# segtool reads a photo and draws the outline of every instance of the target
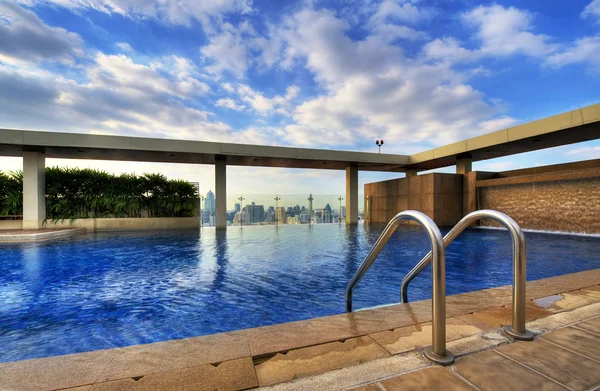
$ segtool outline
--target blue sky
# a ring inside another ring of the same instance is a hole
[[[386,153],[409,154],[594,103],[600,102],[600,0],[560,2],[537,1],[519,2],[429,1],[391,0],[379,1],[147,0],[0,0],[0,127],[294,146],[365,151],[376,151],[375,138],[384,138]],[[230,193],[305,193],[336,194],[344,191],[344,172],[231,167],[228,179]],[[477,163],[475,169],[504,170],[600,157],[600,141]],[[212,166],[171,165],[52,160],[47,163],[92,166],[116,172],[163,171],[166,175],[200,182],[203,190],[214,187]],[[387,174],[360,173],[361,183],[398,176]],[[20,159],[0,158],[3,169],[20,168]]]

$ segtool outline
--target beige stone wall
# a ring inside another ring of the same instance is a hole
[[[78,219],[72,222],[65,220],[54,223],[50,221],[46,221],[45,227],[53,228],[68,227],[86,228],[87,232],[98,231],[138,230],[153,229],[176,229],[199,228],[200,224],[199,216],[193,217],[157,218],[108,218],[86,219]]]
[[[22,229],[23,225],[23,221],[21,220],[0,220],[0,230],[17,230]]]
[[[586,233],[600,233],[600,176],[593,178],[568,179],[538,182],[538,175],[527,177],[528,182],[523,181],[519,183],[480,187],[478,189],[479,209],[492,209],[500,211],[510,216],[524,229],[532,229],[554,231]],[[490,221],[483,220],[480,225],[489,226],[495,225]]]
[[[419,175],[411,177],[366,184],[364,185],[365,205],[370,205],[368,222],[379,223],[387,223],[398,213],[408,209],[421,211],[430,217],[440,226],[453,225],[462,217],[463,201],[462,195],[463,181],[463,175],[432,173],[431,174]]]

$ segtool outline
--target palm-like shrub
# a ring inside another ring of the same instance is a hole
[[[22,171],[12,171],[5,173],[0,171],[0,215],[22,215],[22,206],[23,200],[22,196],[23,182],[23,175]]]
[[[113,175],[100,170],[72,168],[48,167],[46,171],[46,190],[47,218],[54,220],[101,217],[142,217],[143,211],[147,211],[150,217],[183,217],[192,216],[197,192],[194,186],[184,180],[169,180],[162,174],[146,174],[139,176],[132,174]],[[7,174],[0,172],[0,215],[22,214],[22,172],[11,173]]]

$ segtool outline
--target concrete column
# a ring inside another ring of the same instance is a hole
[[[347,166],[346,169],[346,224],[358,224],[358,168],[355,166]]]
[[[45,155],[37,152],[23,152],[23,229],[37,229],[41,228],[46,217],[45,187]]]
[[[416,169],[406,169],[405,171],[405,175],[406,177],[410,177],[417,176],[418,174],[418,170]]]
[[[457,159],[456,164],[456,174],[466,174],[472,171],[472,159],[466,158],[462,158],[464,159]]]
[[[227,207],[226,202],[227,198],[226,191],[226,162],[225,158],[221,156],[217,156],[215,163],[215,225],[217,229],[223,229],[227,227]]]

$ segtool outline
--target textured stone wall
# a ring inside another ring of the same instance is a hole
[[[495,186],[477,187],[479,209],[492,209],[500,211],[510,216],[524,229],[531,229],[555,231],[587,233],[600,233],[600,177],[585,178],[538,182],[535,175],[528,178],[529,183],[501,184]],[[480,225],[489,226],[496,225],[492,222],[483,220]]]
[[[364,185],[365,207],[369,209],[367,222],[380,223],[387,223],[399,212],[409,209],[421,211],[430,217],[440,226],[448,226],[453,225],[462,217],[463,201],[462,195],[463,175],[434,173],[367,184]]]

